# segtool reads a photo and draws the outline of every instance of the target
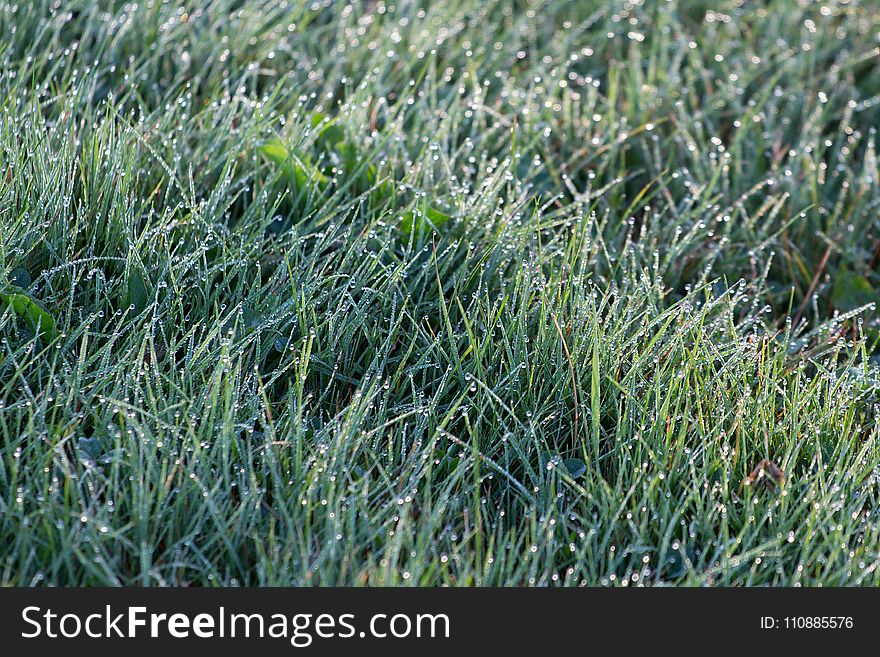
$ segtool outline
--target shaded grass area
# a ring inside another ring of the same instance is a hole
[[[880,20],[872,2],[631,2],[284,3],[253,1],[37,2],[0,7],[0,199],[0,579],[4,584],[249,585],[609,585],[676,584],[877,585],[879,557],[876,328],[879,180],[874,129],[880,118]],[[778,481],[756,465],[766,458],[786,474]]]

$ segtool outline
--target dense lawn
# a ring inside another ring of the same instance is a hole
[[[0,584],[253,585],[278,584],[441,585],[880,584],[880,381],[876,300],[880,289],[880,192],[875,127],[880,121],[880,17],[876,0],[720,0],[367,2],[0,0]]]

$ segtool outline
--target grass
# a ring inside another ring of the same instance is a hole
[[[872,0],[565,2],[285,2],[218,0],[116,2],[0,2],[0,550],[0,582],[9,585],[880,585],[878,297],[880,286],[880,200],[875,128],[880,122],[880,17]]]

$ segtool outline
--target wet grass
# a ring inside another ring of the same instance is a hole
[[[140,2],[0,2],[0,579],[5,584],[245,585],[330,584],[410,585],[880,585],[877,312],[880,192],[874,128],[880,119],[880,18],[872,1],[630,2],[285,3],[232,1]]]

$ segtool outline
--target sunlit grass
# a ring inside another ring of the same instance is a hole
[[[666,2],[285,3],[264,1],[110,2],[38,0],[0,6],[0,582],[4,584],[245,585],[660,585],[877,585],[880,556],[877,330],[880,192],[874,128],[880,121],[880,17],[872,1]]]

